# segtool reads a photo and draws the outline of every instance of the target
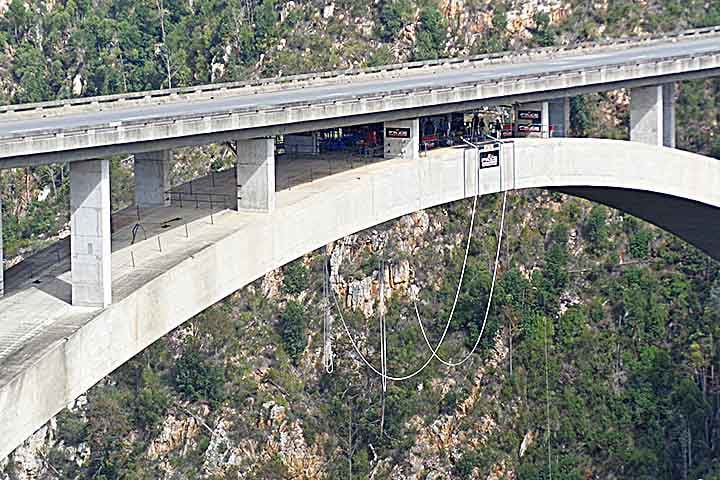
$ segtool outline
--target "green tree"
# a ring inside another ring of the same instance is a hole
[[[14,99],[18,103],[24,103],[45,101],[52,98],[52,94],[48,80],[47,61],[44,52],[27,41],[23,41],[18,47],[13,59],[11,70],[15,82],[19,87]]]
[[[446,39],[447,23],[445,17],[434,5],[422,10],[420,17],[420,22],[417,30],[415,50],[415,59],[420,60],[435,59],[440,57],[445,48]]]
[[[302,258],[289,264],[284,267],[283,286],[285,292],[291,295],[296,295],[300,293],[308,287],[308,269],[304,264]]]
[[[295,364],[298,362],[307,344],[306,330],[307,326],[306,314],[305,309],[301,303],[294,301],[288,301],[281,319],[281,334],[286,351]]]
[[[383,0],[379,18],[381,27],[380,32],[382,39],[387,42],[391,41],[396,39],[403,28],[411,22],[413,18],[413,4],[408,0]]]
[[[137,424],[145,428],[146,430],[153,431],[163,419],[170,402],[170,396],[158,373],[146,365],[142,372],[141,387],[136,398],[136,414]]]
[[[598,253],[606,248],[609,234],[607,223],[607,208],[601,205],[594,205],[591,210],[583,228],[583,234],[590,244],[594,252]]]
[[[214,364],[210,359],[206,358],[191,345],[181,356],[176,363],[175,372],[175,383],[176,389],[190,400],[205,400],[216,404],[224,399],[225,371],[223,367]]]

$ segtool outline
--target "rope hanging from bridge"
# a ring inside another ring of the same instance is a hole
[[[449,367],[456,367],[462,365],[474,354],[478,347],[482,338],[485,329],[492,303],[496,281],[505,221],[507,196],[507,190],[503,194],[501,218],[498,233],[498,238],[494,265],[490,289],[483,320],[479,334],[471,350],[462,360],[455,362],[449,360],[445,360],[436,354],[440,347],[433,349],[428,338],[421,319],[416,301],[413,302],[416,316],[419,325],[424,339],[434,358],[435,358],[443,364]],[[450,324],[448,320],[446,327]],[[445,331],[443,337],[445,336]]]
[[[430,355],[421,366],[409,374],[397,376],[388,374],[386,367],[386,338],[382,333],[381,344],[381,367],[379,371],[360,350],[350,331],[341,309],[334,288],[329,288],[344,330],[355,352],[364,364],[374,373],[382,378],[384,383],[383,389],[387,388],[384,382],[388,380],[395,381],[403,381],[411,379],[423,372],[434,358],[449,366],[458,366],[468,360],[474,353],[481,340],[489,313],[492,301],[497,276],[504,226],[507,202],[507,190],[503,196],[502,209],[492,281],[482,328],[471,352],[459,362],[447,362],[436,354],[441,347],[446,337],[456,309],[467,265],[471,240],[474,229],[479,193],[480,164],[478,159],[476,173],[476,190],[474,197],[461,271],[452,306],[442,334],[435,348],[431,346],[419,317],[419,313],[415,304],[416,314],[427,345],[431,351]],[[476,145],[466,142],[477,149]]]
[[[327,373],[333,373],[334,367],[332,345],[332,324],[331,309],[332,307],[329,296],[330,282],[328,259],[324,263],[324,276],[323,289],[324,301],[323,308],[324,312],[323,327],[323,363]]]
[[[385,403],[387,388],[387,336],[385,318],[385,261],[384,257],[380,264],[380,304],[379,308],[380,328],[381,365],[382,377],[381,421],[380,424],[380,431],[381,437],[384,433]]]

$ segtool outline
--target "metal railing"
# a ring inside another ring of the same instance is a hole
[[[208,192],[189,192],[174,190],[165,191],[165,200],[171,204],[176,204],[182,208],[189,206],[194,206],[194,208],[206,208],[213,209],[220,206],[224,208],[228,208],[232,205],[233,195]]]

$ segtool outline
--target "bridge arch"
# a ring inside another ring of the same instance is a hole
[[[107,308],[97,312],[87,321],[58,330],[31,364],[0,384],[0,421],[5,435],[0,436],[0,459],[4,457],[66,405],[153,342],[193,316],[266,273],[332,241],[406,214],[475,195],[495,193],[508,189],[551,188],[594,199],[645,218],[688,240],[715,258],[720,258],[720,222],[714,221],[720,211],[720,161],[673,149],[629,142],[588,139],[522,139],[503,145],[498,167],[477,169],[478,158],[472,150],[446,149],[416,160],[395,160],[368,165],[278,193],[276,210],[270,214],[228,214],[237,227],[223,238],[209,244]],[[113,258],[129,254],[121,250],[113,254]]]

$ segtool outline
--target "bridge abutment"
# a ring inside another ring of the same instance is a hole
[[[419,158],[420,144],[420,132],[419,119],[411,119],[407,120],[393,121],[384,123],[384,141],[385,145],[384,156],[385,159],[391,159],[402,158],[410,160],[416,160]]]
[[[660,146],[675,147],[675,125],[674,84],[666,84],[647,87],[640,87],[631,89],[630,116],[630,140],[638,142]]]
[[[158,151],[138,153],[134,155],[135,197],[135,204],[140,207],[160,207],[169,205],[169,198],[165,193],[170,189],[169,178],[169,171],[173,155],[172,150],[162,150]]]
[[[71,249],[72,304],[78,306],[107,307],[111,302],[111,244],[110,201],[110,160],[97,159],[70,163]]]
[[[236,166],[237,190],[237,211],[269,213],[275,209],[275,138],[258,138],[260,139],[237,140],[237,162]]]

